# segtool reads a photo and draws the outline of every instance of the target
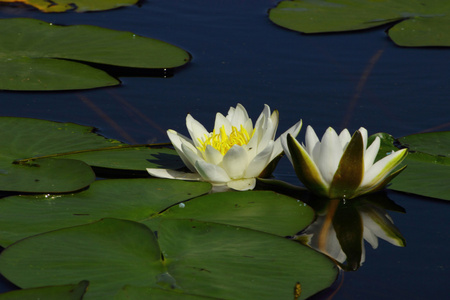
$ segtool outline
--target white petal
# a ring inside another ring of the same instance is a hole
[[[346,129],[345,129],[340,133],[339,138],[341,145],[342,149],[344,149],[345,150],[347,146],[351,139],[351,136],[348,130]]]
[[[255,132],[255,134],[250,140],[247,144],[246,147],[249,161],[250,160],[252,160],[257,154],[259,149],[258,146],[258,132]]]
[[[367,147],[368,137],[368,133],[366,129],[364,127],[360,127],[359,130],[362,136],[363,140],[363,145],[364,145],[363,149],[366,149]]]
[[[186,118],[186,125],[193,142],[196,147],[200,145],[198,139],[204,139],[205,135],[209,135],[209,133],[201,123],[196,120],[189,114],[188,114]]]
[[[404,157],[406,149],[402,149],[391,154],[385,157],[378,161],[374,164],[365,172],[364,177],[360,186],[361,190],[362,189],[369,186],[375,186],[383,180],[397,165],[401,163],[403,157]]]
[[[226,118],[227,118],[230,123],[234,115],[236,109],[234,107],[230,107],[226,116]]]
[[[247,112],[244,107],[240,104],[237,104],[237,106],[235,110],[234,109],[234,113],[231,117],[231,119],[230,121],[232,126],[234,126],[238,128],[239,129],[241,124],[244,124],[249,117]]]
[[[343,153],[338,136],[337,135],[333,128],[329,127],[326,131],[322,139],[320,148],[320,152],[318,161],[314,161],[319,168],[321,174],[324,180],[328,185],[331,184],[333,178],[338,166]]]
[[[311,126],[308,125],[305,135],[305,149],[308,154],[314,159],[314,149],[317,153],[318,156],[320,152],[320,142],[314,130]]]
[[[220,113],[217,113],[216,115],[214,129],[216,134],[218,134],[223,126],[225,127],[225,131],[227,134],[228,135],[230,134],[232,129],[230,121]]]
[[[302,120],[301,120],[295,124],[282,134],[277,139],[275,142],[272,154],[270,160],[271,161],[283,151],[283,145],[282,147],[283,140],[286,141],[287,135],[287,134],[291,134],[294,138],[298,135],[301,129],[302,125]],[[286,145],[287,147],[287,143],[285,141]],[[287,154],[286,150],[285,153]]]
[[[291,164],[293,164],[291,155],[289,149],[288,145],[287,144],[287,134],[285,137],[284,135],[280,137],[281,145],[284,152],[288,159],[290,160]]]
[[[259,152],[255,158],[250,162],[245,172],[244,177],[247,178],[258,177],[271,160],[271,156],[274,148],[274,142],[270,141],[267,147],[263,151]]]
[[[247,151],[242,147],[238,145],[233,145],[227,152],[224,156],[222,163],[223,168],[227,173],[230,178],[233,179],[243,178],[244,173],[247,168],[249,162],[248,160]]]
[[[265,129],[264,127],[267,119],[266,118],[265,114],[267,114],[268,113],[263,111],[260,115],[257,121],[256,121],[254,129],[254,133],[251,138],[247,144],[248,148],[248,152],[249,158],[252,158],[256,156],[257,152],[259,152],[260,145],[259,144],[260,142],[263,138],[265,134]]]
[[[263,129],[262,133],[263,133],[261,137],[257,146],[258,148],[257,152],[261,151],[261,150],[266,148],[269,142],[269,141],[273,141],[273,136],[274,128],[273,124],[271,120],[268,120],[267,125],[265,129]]]
[[[204,157],[206,162],[218,165],[222,162],[223,158],[223,156],[220,151],[216,149],[210,145],[207,145],[204,153]]]
[[[203,178],[197,173],[188,173],[167,169],[147,168],[148,173],[152,176],[162,178],[172,179],[176,179],[192,181],[199,181]]]
[[[182,150],[184,155],[192,166],[194,166],[194,170],[196,170],[195,165],[196,161],[201,160],[203,160],[203,157],[199,156],[197,152],[193,152],[198,149],[192,148],[192,145],[186,144],[182,144]]]
[[[250,178],[248,179],[242,179],[229,181],[227,184],[228,187],[235,190],[241,191],[250,190],[254,189],[254,188],[256,184],[256,179],[254,178]]]
[[[253,124],[251,119],[250,118],[248,119],[243,123],[245,124],[242,124],[243,128],[246,130],[250,137],[252,137],[253,131]]]
[[[189,160],[183,152],[182,148],[182,144],[188,144],[192,146],[193,146],[192,141],[192,140],[188,138],[181,134],[180,134],[173,130],[169,130],[168,129],[167,134],[172,144],[185,165],[193,172],[195,172],[195,168],[194,166]]]
[[[270,120],[272,124],[273,130],[272,139],[275,139],[275,135],[279,124],[279,114],[278,110],[274,110],[271,116],[270,115]]]
[[[377,155],[380,147],[380,139],[381,138],[377,137],[375,139],[365,152],[364,157],[364,171],[366,172],[372,166]]]
[[[267,121],[270,117],[270,107],[266,105],[265,105],[263,110],[257,120],[255,124],[255,130],[257,131],[261,131],[262,129],[262,133],[264,131]]]
[[[214,184],[225,184],[229,181],[231,180],[224,169],[216,165],[208,163],[202,160],[198,160],[195,165],[196,168],[201,177],[206,181],[210,182]]]

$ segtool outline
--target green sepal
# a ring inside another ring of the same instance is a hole
[[[326,197],[328,194],[328,190],[326,185],[323,180],[319,170],[314,162],[306,151],[291,134],[287,134],[287,143],[291,157],[293,166],[297,176],[302,183],[312,192],[317,195],[324,196]]]
[[[353,135],[346,149],[342,156],[334,176],[330,187],[329,196],[331,199],[340,198],[353,198],[353,195],[361,183],[364,173],[364,144],[362,136],[360,132],[356,131]]]

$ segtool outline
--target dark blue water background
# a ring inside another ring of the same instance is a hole
[[[385,34],[385,27],[367,31],[341,34],[304,35],[277,27],[268,20],[267,10],[276,5],[277,1],[267,0],[160,0],[156,1],[144,1],[141,7],[135,6],[106,12],[86,13],[45,14],[31,10],[0,8],[0,18],[29,17],[59,24],[88,24],[133,32],[140,35],[160,39],[184,48],[193,55],[191,63],[175,72],[172,78],[121,77],[122,86],[87,91],[36,93],[0,92],[0,115],[38,118],[96,126],[103,135],[132,143],[168,142],[165,131],[169,128],[185,133],[185,115],[190,113],[208,128],[212,127],[216,111],[226,113],[229,107],[241,102],[255,119],[265,103],[280,111],[280,133],[302,118],[305,128],[309,123],[320,135],[329,125],[338,130],[348,127],[351,132],[364,125],[370,133],[387,132],[397,137],[425,131],[450,130],[450,50],[442,48],[413,49],[396,47]],[[356,272],[345,273],[341,287],[333,299],[445,299],[448,293],[449,264],[448,249],[450,245],[448,216],[449,204],[445,202],[393,192],[389,192],[390,198],[406,209],[407,214],[391,213],[392,218],[407,240],[407,248],[400,248],[383,241],[375,251],[366,243],[366,263]],[[299,184],[289,163],[285,158],[274,172],[276,177],[294,184]],[[303,140],[304,128],[298,139]]]

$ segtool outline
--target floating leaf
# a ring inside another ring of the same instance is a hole
[[[388,33],[390,37],[397,45],[411,47],[436,46],[443,46],[450,47],[450,6],[448,6],[449,2],[444,0],[437,4],[436,5],[437,10],[430,15],[417,15],[411,18],[406,19],[388,30]],[[440,14],[436,11],[445,9],[444,5],[447,5],[447,10]]]
[[[45,58],[17,57],[3,57],[4,53],[0,53],[0,67],[5,71],[0,74],[0,89],[9,90],[64,90],[87,89],[105,86],[112,86],[120,84],[120,82],[103,71],[81,63],[59,59]]]
[[[81,160],[94,167],[125,170],[140,170],[146,175],[149,173],[144,168],[162,168],[177,169],[185,166],[176,152],[176,151],[170,148],[166,148],[155,145],[127,145],[121,144],[120,146],[106,147],[104,148],[75,151],[65,154],[57,155],[57,157],[62,158],[76,159]]]
[[[281,1],[276,8],[270,10],[269,17],[275,24],[289,29],[307,33],[315,33],[349,31],[371,28],[386,24],[396,24],[387,32],[396,45],[405,46],[450,46],[450,2],[443,0],[416,1],[404,0],[385,0],[379,1],[365,0],[295,0],[293,1]]]
[[[397,140],[386,134],[377,134],[381,139],[380,155],[385,155],[398,148],[394,145],[400,143],[400,147],[406,147],[411,151],[401,165],[407,165],[407,168],[398,176],[393,180],[389,188],[394,190],[417,194],[419,195],[447,200],[450,200],[450,171],[449,139],[450,132],[446,132],[437,132],[412,135],[401,138]]]
[[[397,139],[402,146],[407,147],[410,152],[420,152],[425,153],[436,156],[450,158],[450,131],[445,131],[441,132],[434,132],[419,134],[415,134],[404,137]]]
[[[114,294],[116,289],[126,284],[134,284],[140,286],[148,285],[148,282],[154,282],[158,275],[163,273],[164,268],[161,262],[161,255],[157,240],[151,231],[141,224],[130,221],[108,219],[96,223],[69,228],[51,232],[27,239],[4,250],[0,259],[0,269],[2,274],[21,288],[31,288],[49,285],[60,285],[87,280],[91,283],[84,299],[90,295],[92,299],[110,299]]]
[[[0,157],[0,190],[5,191],[14,191],[44,193],[56,193],[76,191],[85,187],[92,183],[95,179],[95,175],[91,168],[82,161],[65,159],[39,159],[29,163],[16,164],[11,162],[11,158],[5,157]]]
[[[217,193],[205,196],[198,197],[210,191],[210,184],[203,182],[190,182],[166,179],[115,179],[97,181],[92,184],[88,190],[73,194],[33,195],[12,196],[0,199],[0,245],[6,246],[20,239],[41,233],[66,227],[84,224],[103,218],[118,218],[142,222],[150,227],[165,219],[194,219],[202,221],[209,221],[248,228],[282,236],[291,236],[302,230],[311,223],[314,217],[314,211],[301,201],[269,191],[257,191]],[[47,215],[44,223],[42,218],[43,214]],[[177,202],[182,204],[174,206]]]
[[[292,236],[306,227],[314,220],[314,211],[308,206],[299,200],[294,199],[283,195],[268,191],[248,191],[246,192],[238,192],[216,193],[193,199],[179,206],[174,206],[163,212],[160,216],[161,218],[192,219],[243,227],[283,236]],[[156,220],[150,220],[151,223]]]
[[[107,217],[139,221],[144,220],[175,204],[209,192],[211,188],[210,183],[198,182],[192,182],[164,179],[114,179],[96,181],[86,190],[75,194],[53,195],[34,195],[12,196],[0,199],[0,245],[6,246],[20,239],[41,233],[62,228],[89,223]]]
[[[9,90],[57,90],[78,89],[117,85],[119,81],[100,70],[82,63],[83,62],[133,68],[160,69],[173,68],[186,64],[190,59],[189,53],[177,47],[161,41],[136,35],[130,32],[118,31],[87,25],[60,26],[34,19],[20,18],[13,18],[0,20],[0,67],[3,71],[0,76],[0,89]]]
[[[108,0],[51,0],[53,1],[45,0],[1,0],[0,2],[22,2],[29,5],[33,6],[38,9],[44,12],[57,12],[74,11],[78,12],[95,11],[99,11],[112,9],[117,8],[123,6],[129,6],[137,3],[139,0],[122,0],[118,1]]]
[[[53,300],[82,300],[85,293],[89,283],[86,281],[82,281],[77,285],[73,284],[58,286],[53,286],[33,288],[28,289],[16,290],[5,293],[0,293],[0,300],[34,300],[38,299]]]
[[[114,298],[114,300],[120,300],[141,299],[164,300],[178,300],[181,298],[184,300],[191,300],[218,299],[211,297],[196,295],[185,293],[178,290],[166,290],[159,288],[143,287],[129,286],[125,286],[118,292]]]
[[[332,284],[337,275],[337,268],[328,258],[299,243],[266,233],[236,227],[190,220],[164,220],[151,230],[136,222],[114,219],[106,219],[95,223],[62,229],[25,239],[5,249],[0,257],[0,272],[15,284],[23,288],[76,282],[83,279],[89,280],[90,285],[84,299],[109,299],[125,285],[158,288],[192,294],[225,299],[291,299],[295,283],[300,281],[302,288],[301,299],[305,299]]]
[[[133,147],[115,140],[105,138],[95,133],[94,128],[70,123],[61,123],[35,119],[8,117],[0,117],[0,139],[2,143],[0,150],[0,190],[31,192],[67,192],[83,188],[94,180],[94,174],[88,166],[78,160],[83,160],[92,166],[104,168],[114,168],[124,170],[138,170],[145,174],[145,168],[172,167],[179,167],[184,165],[174,150],[165,148],[151,148],[144,146]]]

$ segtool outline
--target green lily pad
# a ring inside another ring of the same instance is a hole
[[[238,192],[216,193],[193,199],[179,206],[173,206],[160,214],[160,219],[193,219],[201,221],[213,222],[230,225],[244,227],[269,233],[282,236],[292,236],[306,227],[313,221],[315,214],[311,208],[299,200],[269,191],[249,191],[245,192]],[[153,219],[143,223],[152,224],[157,221]]]
[[[15,284],[23,288],[28,288],[46,285],[57,285],[89,279],[90,285],[84,299],[110,299],[126,285],[157,288],[224,299],[292,299],[295,283],[299,281],[303,289],[300,299],[304,299],[333,284],[338,272],[336,266],[326,257],[299,243],[273,235],[247,229],[213,223],[207,223],[190,220],[164,220],[151,230],[136,222],[114,219],[106,219],[94,223],[57,230],[25,239],[5,249],[0,257],[0,270],[5,277]]]
[[[3,142],[0,151],[0,190],[30,192],[68,192],[83,188],[91,183],[94,179],[94,174],[89,166],[78,160],[83,160],[88,164],[95,167],[125,170],[136,170],[146,174],[145,168],[171,167],[176,168],[184,165],[174,150],[158,147],[151,148],[147,146],[131,146],[112,139],[107,139],[95,133],[95,128],[69,123],[61,123],[35,119],[8,117],[0,117],[0,138]]]
[[[280,26],[305,33],[315,33],[349,31],[373,28],[385,24],[394,24],[387,33],[398,46],[450,46],[450,2],[443,0],[416,1],[404,0],[384,0],[380,1],[368,0],[295,0],[293,1],[281,1],[276,8],[270,10],[269,15],[270,20]]]
[[[3,71],[0,76],[0,89],[9,90],[63,90],[91,88],[116,85],[120,82],[103,71],[82,63],[83,62],[133,68],[158,69],[174,68],[185,64],[190,61],[190,56],[186,51],[165,42],[136,35],[130,32],[118,31],[87,25],[60,26],[34,19],[20,18],[0,19],[0,66]]]
[[[56,193],[76,191],[85,187],[92,183],[95,179],[95,174],[89,166],[82,161],[66,159],[39,159],[32,162],[16,164],[11,162],[9,158],[0,157],[0,190],[5,191],[15,191],[41,193]]]
[[[99,11],[112,9],[124,6],[128,6],[136,4],[139,0],[122,0],[118,1],[108,0],[54,0],[50,1],[46,0],[1,0],[0,2],[22,2],[29,5],[33,6],[38,9],[44,12],[50,13],[51,12],[57,12],[74,11],[78,12],[95,11]]]
[[[397,149],[396,145],[409,148],[410,152],[402,164],[408,166],[403,172],[393,180],[389,188],[395,190],[430,197],[446,200],[450,200],[450,171],[449,139],[450,133],[448,132],[438,132],[419,134],[407,136],[396,140],[387,134],[378,134],[382,141],[379,154],[383,155]]]
[[[209,192],[211,188],[210,183],[198,182],[190,182],[166,179],[114,179],[96,181],[86,190],[75,194],[31,195],[12,196],[0,199],[0,245],[6,246],[20,239],[41,233],[62,228],[89,223],[107,217],[139,221],[144,220],[175,204]]]
[[[42,90],[70,90],[95,88],[105,86],[110,86],[119,85],[120,81],[101,70],[76,62],[58,59],[46,58],[16,57],[2,58],[3,54],[0,52],[0,66],[5,72],[0,75],[0,89],[7,90],[14,90],[18,91],[23,90],[33,91]]]
[[[183,167],[184,165],[182,161],[174,149],[164,147],[156,145],[128,145],[122,144],[119,146],[115,146],[96,149],[92,149],[69,152],[65,154],[59,154],[55,156],[59,158],[76,159],[81,160],[94,167],[112,169],[141,171],[146,175],[148,174],[145,168],[160,168],[177,169]]]
[[[88,280],[90,285],[84,299],[88,299],[88,295],[93,299],[108,299],[115,294],[115,289],[126,284],[134,284],[140,286],[145,286],[165,270],[161,263],[161,253],[156,238],[150,230],[141,224],[130,221],[109,219],[91,224],[78,226],[51,232],[26,239],[4,250],[0,258],[0,270],[2,274],[15,284],[22,288],[32,288],[49,285],[60,285],[69,284],[83,280]],[[17,271],[23,267],[22,271]]]
[[[53,300],[82,300],[84,295],[89,284],[87,281],[81,281],[78,285],[72,284],[58,286],[40,287],[27,289],[17,290],[12,291],[4,293],[0,293],[0,300],[34,300],[38,299]]]
[[[129,286],[125,286],[115,295],[114,300],[144,299],[161,300],[178,300],[181,298],[184,300],[190,300],[219,299],[217,298],[190,294],[177,290],[165,290],[160,288],[144,287]]]
[[[198,197],[210,191],[211,184],[202,182],[190,182],[166,179],[114,179],[97,181],[92,184],[88,190],[73,194],[56,194],[12,196],[0,199],[0,245],[7,246],[14,242],[27,237],[41,233],[62,228],[89,223],[104,218],[118,218],[142,222],[151,228],[164,219],[195,219],[248,228],[282,236],[292,236],[310,224],[314,218],[314,211],[301,201],[269,191],[256,191],[219,193]],[[46,219],[42,219],[45,213]]]
[[[418,134],[415,134],[404,137],[398,139],[399,143],[404,147],[407,147],[410,152],[419,152],[426,153],[431,155],[450,158],[450,131],[443,131],[441,132],[434,132]]]

